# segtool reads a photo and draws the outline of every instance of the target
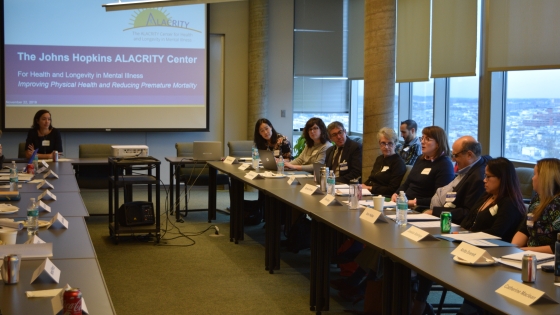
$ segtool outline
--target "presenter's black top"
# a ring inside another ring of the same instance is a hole
[[[453,166],[449,157],[443,155],[433,160],[427,160],[421,157],[417,159],[406,180],[399,188],[398,191],[404,191],[409,200],[417,198],[417,206],[421,209],[429,208],[432,197],[438,188],[447,185],[453,180],[454,174]]]
[[[26,141],[26,150],[30,144],[33,144],[35,149],[39,149],[38,154],[49,154],[54,151],[63,152],[61,136],[60,132],[54,127],[49,134],[45,136],[39,136],[37,130],[33,129],[29,130]]]
[[[389,197],[396,192],[401,183],[403,177],[406,171],[406,167],[402,158],[398,154],[394,154],[385,158],[384,154],[378,156],[373,166],[370,176],[364,184],[372,187],[371,193],[375,195],[384,195],[385,197]]]

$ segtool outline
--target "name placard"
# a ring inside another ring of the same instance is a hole
[[[48,190],[45,190],[43,193],[38,196],[37,200],[56,200],[56,196]]]
[[[50,213],[51,211],[51,207],[44,203],[43,201],[39,200],[38,205],[40,211],[46,211]]]
[[[38,244],[47,243],[44,241],[36,235],[33,235],[32,237],[27,240],[24,244]]]
[[[419,242],[417,241],[432,240],[439,240],[433,236],[428,233],[430,232],[425,231],[414,226],[411,226],[411,227],[402,233],[400,234],[414,241]]]
[[[293,175],[289,177],[288,181],[287,181],[289,185],[300,185],[300,183],[295,176],[296,175]]]
[[[242,164],[237,168],[241,170],[246,170],[250,168],[251,166],[251,164],[249,163],[244,163]]]
[[[503,285],[495,291],[497,293],[508,298],[518,301],[525,305],[531,305],[539,300],[547,301],[557,304],[559,303],[553,299],[544,292],[514,280],[510,279]]]
[[[316,186],[311,184],[307,184],[299,191],[307,195],[312,195],[317,193],[318,194],[322,194],[321,192],[317,190],[319,188]]]
[[[244,176],[244,177],[252,180],[256,178],[259,178],[260,177],[259,173],[258,173],[254,171],[251,171]]]
[[[480,248],[472,245],[465,242],[462,242],[456,249],[451,252],[451,255],[457,256],[459,258],[469,263],[482,262],[486,262],[486,259],[493,259],[490,254],[486,252],[486,250]]]
[[[326,206],[333,205],[341,205],[341,204],[333,195],[327,194],[325,197],[320,200],[320,203]]]
[[[48,228],[54,227],[55,228],[61,228],[68,229],[68,221],[59,213],[57,213],[50,221]]]
[[[36,174],[40,174],[41,173],[48,169],[49,165],[47,164],[45,160],[42,160],[41,162],[41,166],[36,170]]]
[[[360,215],[360,219],[370,223],[374,223],[377,221],[386,223],[388,222],[381,212],[376,210],[372,208],[366,207],[362,214]]]
[[[51,188],[49,189],[54,189],[54,186],[52,184],[45,180],[43,180],[37,185],[37,189],[46,188],[46,189]]]
[[[230,165],[236,163],[236,158],[231,156],[227,156],[223,162],[224,164],[228,164]]]
[[[59,177],[54,171],[50,170],[46,173],[45,173],[43,177],[44,179],[49,178],[56,178],[58,179]]]
[[[45,260],[33,273],[31,280],[31,284],[42,274],[44,273],[48,275],[51,279],[57,283],[59,283],[60,273],[61,275],[60,269],[59,269],[51,262],[49,258],[45,258]]]

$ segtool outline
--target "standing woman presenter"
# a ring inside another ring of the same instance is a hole
[[[50,111],[43,109],[37,112],[34,117],[32,127],[28,133],[26,141],[26,157],[30,158],[34,150],[38,148],[38,158],[43,159],[53,159],[53,151],[57,151],[61,154],[63,150],[61,136],[60,132],[52,126],[52,121]]]

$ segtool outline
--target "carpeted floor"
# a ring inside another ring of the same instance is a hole
[[[156,246],[152,238],[139,235],[121,237],[117,246],[109,236],[108,217],[96,215],[107,213],[108,195],[105,190],[82,190],[82,197],[91,216],[87,221],[89,232],[117,314],[311,314],[309,307],[309,276],[310,250],[301,251],[297,254],[285,251],[281,253],[281,269],[271,275],[264,268],[264,239],[265,231],[262,224],[245,228],[246,238],[237,245],[229,241],[229,215],[219,212],[216,221],[207,223],[207,212],[190,212],[183,223],[175,223],[174,217],[168,220],[165,204],[166,198],[162,191],[162,241]],[[354,305],[340,299],[332,289],[329,314],[345,314],[344,309],[363,310],[363,301]],[[198,189],[190,192],[189,209],[204,208],[207,203],[207,191]],[[218,208],[225,209],[229,204],[228,191],[218,191]],[[134,200],[147,200],[145,191],[136,189]],[[256,199],[256,192],[246,192],[246,199]],[[330,279],[338,278],[338,270],[334,267]],[[215,235],[215,226],[219,227],[220,235]]]

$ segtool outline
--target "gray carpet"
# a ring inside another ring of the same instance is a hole
[[[281,251],[281,269],[270,275],[264,268],[264,239],[265,231],[261,225],[245,228],[245,240],[236,245],[229,241],[229,214],[218,213],[217,220],[210,224],[207,220],[207,212],[190,212],[183,223],[175,223],[174,217],[167,221],[164,192],[162,192],[162,242],[156,246],[151,238],[140,235],[121,237],[117,246],[109,236],[107,216],[92,216],[87,221],[89,232],[117,314],[315,314],[309,310],[309,276],[310,250],[301,251],[297,254]],[[82,198],[91,215],[108,213],[108,193],[103,190],[82,190]],[[345,314],[344,309],[363,310],[363,303],[354,304],[341,300],[332,289],[329,314]],[[205,207],[207,203],[207,191],[198,189],[191,191],[189,205],[192,209]],[[228,191],[218,191],[218,208],[225,209],[229,204]],[[147,200],[146,191],[135,189],[134,200]],[[256,199],[256,193],[246,192],[246,199]],[[337,268],[333,268],[331,279],[338,278]],[[215,235],[214,225],[219,227],[220,235]]]

